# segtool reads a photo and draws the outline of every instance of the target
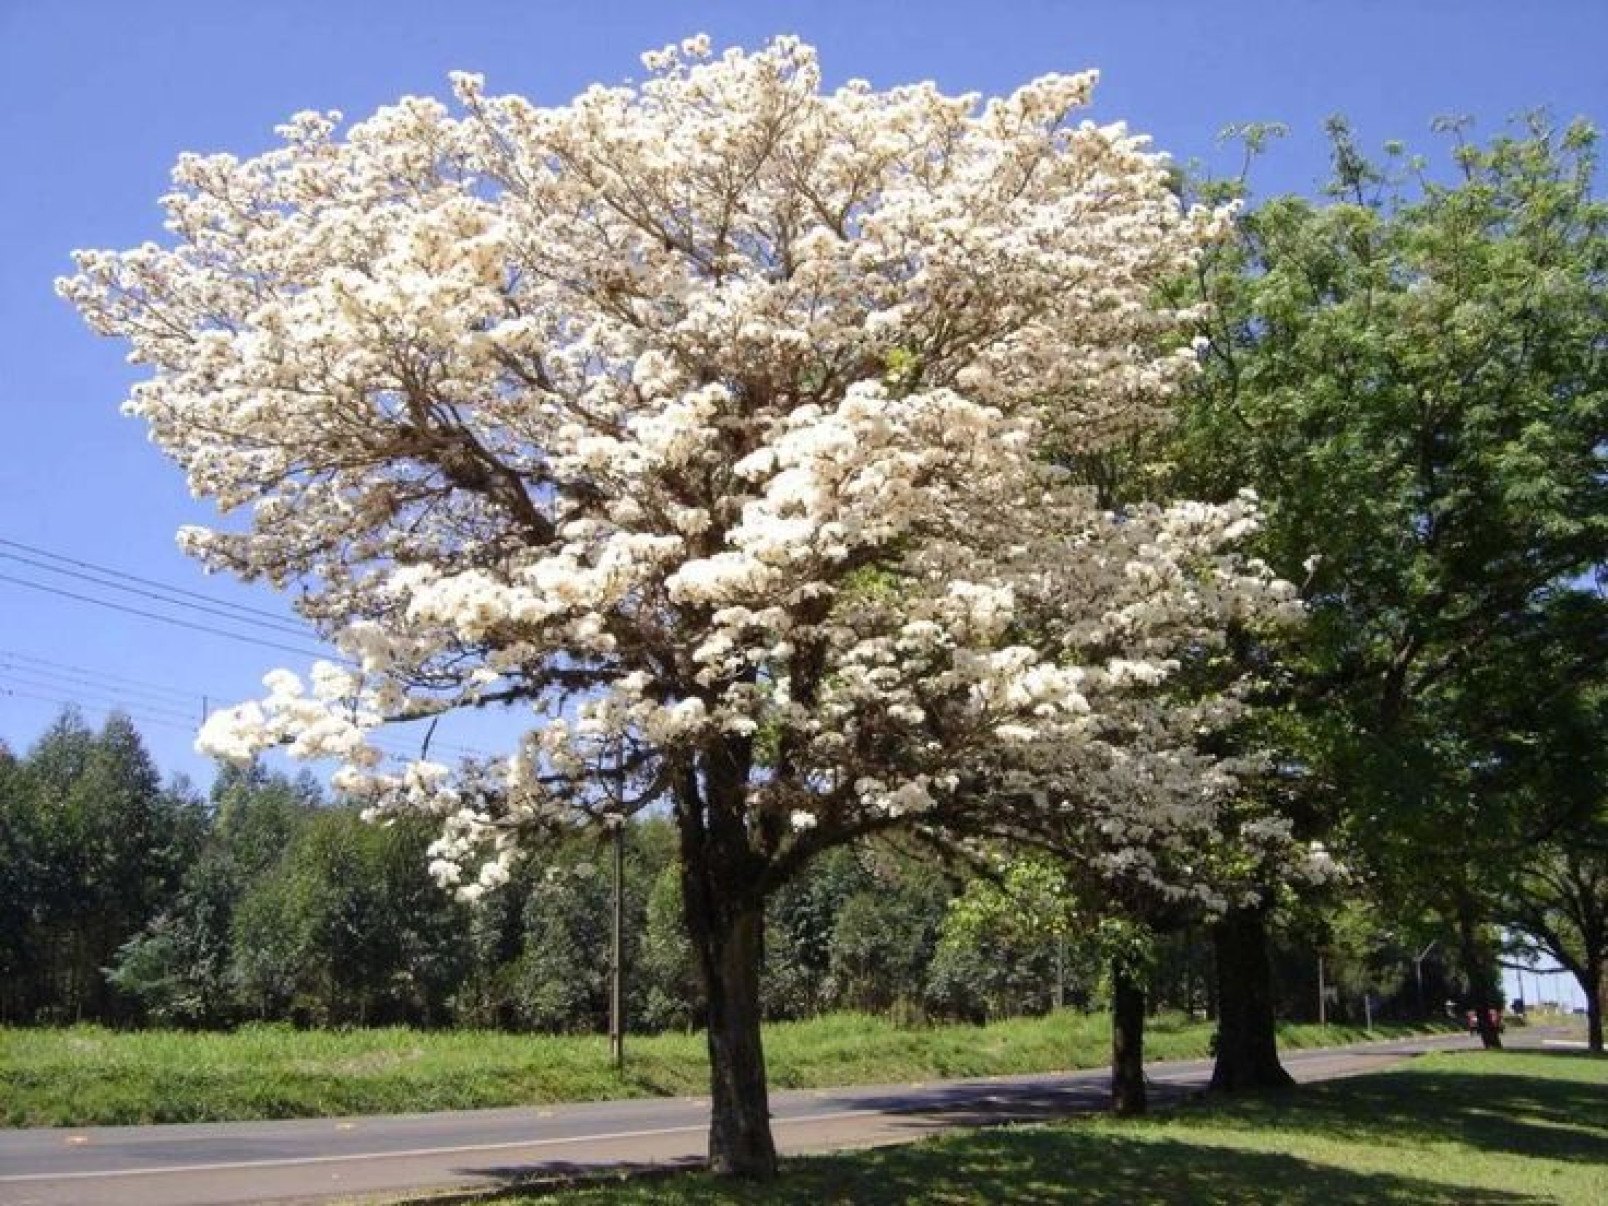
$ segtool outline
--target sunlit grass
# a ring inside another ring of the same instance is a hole
[[[514,1035],[494,1032],[409,1030],[299,1031],[286,1026],[248,1026],[232,1033],[120,1032],[82,1025],[66,1029],[0,1029],[0,1122],[8,1126],[117,1124],[408,1112],[707,1092],[707,1069],[703,1036],[675,1034],[630,1039],[625,1075],[613,1073],[602,1037]],[[1105,1016],[1065,1012],[1042,1018],[1010,1020],[987,1026],[902,1027],[868,1015],[839,1015],[767,1027],[765,1041],[771,1085],[782,1089],[1021,1073],[1101,1066],[1109,1059],[1109,1027]],[[1212,1026],[1166,1016],[1151,1023],[1147,1048],[1154,1059],[1201,1057],[1207,1053]],[[1286,1046],[1334,1045],[1363,1037],[1360,1029],[1292,1027],[1283,1033]]]
[[[1059,1206],[1534,1206],[1604,1206],[1608,1194],[1608,1061],[1577,1055],[1470,1052],[1423,1057],[1402,1069],[1243,1100],[1182,1109],[1131,1122],[1102,1118],[1052,1125],[967,1132],[904,1147],[787,1161],[780,1182],[759,1186],[722,1183],[692,1174],[607,1188],[495,1198],[496,1206],[729,1206],[761,1202],[775,1206],[916,1206],[987,1206],[1003,1202]]]

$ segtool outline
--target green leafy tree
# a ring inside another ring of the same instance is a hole
[[[1608,560],[1608,475],[1604,471],[1608,371],[1601,332],[1608,326],[1608,209],[1594,194],[1596,131],[1582,122],[1559,128],[1535,117],[1516,133],[1476,145],[1451,123],[1452,172],[1442,180],[1427,161],[1390,149],[1383,165],[1368,161],[1343,122],[1330,124],[1335,171],[1326,202],[1281,196],[1244,212],[1236,237],[1204,266],[1193,293],[1206,304],[1204,374],[1169,454],[1175,482],[1196,496],[1223,496],[1250,483],[1268,509],[1260,548],[1276,571],[1301,583],[1312,620],[1299,639],[1272,655],[1288,674],[1279,700],[1262,718],[1286,750],[1284,789],[1312,832],[1331,835],[1347,857],[1398,897],[1432,903],[1452,928],[1476,1008],[1490,1005],[1488,927],[1502,890],[1500,867],[1519,864],[1538,838],[1567,826],[1576,803],[1518,789],[1514,753],[1529,737],[1494,700],[1512,701],[1520,651],[1550,646],[1549,689],[1561,690],[1602,663],[1600,641],[1556,639],[1561,612],[1581,603],[1583,578]],[[1254,985],[1265,951],[1224,965],[1225,985]],[[1236,917],[1222,932],[1265,942],[1259,918]]]
[[[681,878],[678,867],[668,863],[654,878],[646,901],[644,934],[639,956],[637,979],[642,987],[642,1021],[649,1030],[690,1030],[703,1015],[703,992],[697,969],[695,953],[682,925],[683,914]]]
[[[108,975],[112,984],[122,993],[139,1001],[146,1017],[157,1024],[200,1027],[225,1025],[234,1018],[235,986],[231,969],[233,920],[240,889],[233,864],[210,849],[195,862],[184,877],[176,899],[140,933],[123,944]]]
[[[258,921],[242,922],[266,947],[263,961],[247,950],[236,959],[236,911],[242,898],[284,859],[300,831],[313,817],[323,794],[312,779],[293,780],[253,764],[244,767],[220,766],[212,788],[210,816],[198,854],[185,870],[177,894],[144,930],[120,947],[110,978],[123,994],[139,1001],[148,1018],[161,1023],[194,1026],[225,1026],[243,1012],[249,1016],[277,1016],[272,1003],[280,996],[267,986],[275,978],[268,972],[283,936],[260,932]],[[256,903],[262,918],[273,915],[263,902]],[[241,997],[242,984],[250,982],[246,1000]]]
[[[1566,847],[1551,845],[1526,865],[1504,910],[1505,920],[1531,949],[1540,949],[1573,975],[1581,988],[1587,1004],[1588,1048],[1599,1055],[1604,1049],[1604,998],[1608,968],[1608,845]]]
[[[1062,869],[1044,857],[1024,856],[1007,861],[998,877],[974,877],[949,904],[928,978],[927,999],[939,1012],[979,1020],[1040,1012],[1066,1004],[1069,989],[1086,1003],[1098,974],[1098,956],[1091,960],[1072,890]]]
[[[168,904],[200,845],[205,823],[200,803],[182,782],[165,789],[135,729],[125,717],[113,714],[97,735],[70,709],[57,719],[26,757],[7,772],[4,845],[13,848],[15,876],[6,896],[17,927],[5,942],[5,956],[19,973],[5,988],[6,1014],[23,1019],[128,1021],[131,1002],[118,995],[105,973],[120,947]]]
[[[939,870],[911,859],[883,856],[872,866],[873,884],[846,897],[837,912],[832,931],[829,972],[831,1001],[838,1008],[871,1013],[893,1012],[910,1018],[919,1012],[928,968],[936,948],[951,888]]]

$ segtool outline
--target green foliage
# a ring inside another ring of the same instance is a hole
[[[1512,881],[1500,912],[1522,954],[1540,952],[1574,975],[1587,1003],[1589,1048],[1600,1053],[1604,1048],[1604,1017],[1608,994],[1608,819],[1602,827],[1588,832],[1584,841],[1546,843],[1527,860],[1523,872]]]
[[[1217,499],[1253,485],[1268,513],[1258,549],[1278,573],[1302,585],[1311,623],[1286,646],[1249,651],[1268,671],[1257,736],[1284,751],[1271,785],[1308,831],[1326,838],[1403,919],[1436,910],[1468,962],[1490,959],[1479,928],[1493,917],[1507,869],[1517,869],[1537,837],[1571,826],[1603,791],[1601,741],[1580,718],[1608,660],[1608,602],[1584,586],[1608,557],[1608,480],[1602,455],[1608,426],[1608,360],[1601,352],[1608,311],[1608,207],[1595,194],[1595,131],[1580,122],[1559,129],[1536,117],[1517,132],[1476,145],[1453,126],[1450,176],[1393,148],[1381,164],[1368,160],[1343,121],[1330,123],[1334,169],[1327,202],[1279,196],[1251,208],[1189,289],[1206,307],[1204,373],[1162,459],[1180,493]]]
[[[833,925],[830,956],[831,998],[836,1008],[865,1012],[884,1012],[897,1009],[907,1017],[919,1012],[926,972],[933,955],[951,887],[932,868],[908,861],[885,860],[873,870],[873,884],[844,898]]]
[[[319,811],[301,827],[281,861],[254,882],[241,898],[236,915],[234,936],[242,995],[259,1003],[264,1017],[290,1016],[317,1024],[374,1024],[407,1019],[426,1022],[445,1020],[445,998],[456,978],[461,917],[452,917],[454,907],[427,877],[425,851],[433,832],[423,818],[384,827],[366,824],[350,809]]]
[[[141,1003],[146,1017],[157,1025],[200,1026],[217,1024],[232,1015],[235,983],[232,964],[232,922],[239,888],[231,862],[208,850],[187,870],[177,896],[142,932],[121,946],[107,976],[118,990]]]
[[[1100,957],[1077,910],[1072,887],[1060,865],[1040,856],[1024,855],[1007,863],[998,879],[976,878],[967,883],[963,892],[950,901],[928,980],[928,1005],[940,1014],[977,1020],[1038,1013],[1074,1001],[1087,1006],[1093,999],[1100,975]]]
[[[690,1031],[703,1016],[703,992],[698,980],[695,958],[684,924],[679,865],[667,864],[654,879],[646,906],[646,919],[637,977],[642,987],[641,1024],[649,1029]]]
[[[7,973],[0,985],[0,1017],[25,1020],[131,1017],[133,1009],[103,974],[117,952],[172,895],[199,846],[205,825],[200,804],[182,782],[164,789],[134,727],[122,716],[112,715],[98,734],[89,730],[75,712],[65,712],[21,761],[9,760],[0,787],[0,847],[8,855],[7,886],[0,896],[8,925],[0,949]]]

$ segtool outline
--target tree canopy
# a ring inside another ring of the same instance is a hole
[[[1104,509],[1049,459],[1098,449],[1155,423],[1195,359],[1157,287],[1191,268],[1223,216],[1180,205],[1164,161],[1122,126],[1079,121],[1094,74],[1046,76],[987,103],[920,84],[878,92],[859,80],[824,93],[814,51],[785,37],[756,52],[715,55],[701,38],[645,56],[649,79],[544,109],[455,75],[456,109],[412,97],[342,131],[337,114],[301,114],[282,128],[283,146],[256,158],[183,156],[165,204],[173,246],[83,253],[62,290],[98,331],[126,338],[149,372],[128,403],[201,494],[237,518],[181,537],[208,566],[298,589],[297,604],[351,660],[271,675],[267,699],[216,714],[202,736],[207,749],[242,758],[271,744],[344,762],[335,783],[380,811],[423,807],[444,818],[434,870],[471,894],[506,880],[515,850],[532,835],[670,800],[678,826],[684,913],[708,997],[716,1169],[766,1175],[773,1166],[758,1035],[758,970],[764,899],[822,850],[886,828],[987,829],[974,783],[1033,782],[985,798],[1099,818],[1130,786],[1139,804],[1113,832],[1141,851],[1194,801],[1196,733],[1181,734],[1153,689],[1226,624],[1286,609],[1290,589],[1230,549],[1256,522],[1248,500]],[[369,737],[385,719],[495,703],[530,704],[534,724],[515,754],[488,765],[385,764]],[[1098,769],[1118,790],[1080,792],[1076,770]]]

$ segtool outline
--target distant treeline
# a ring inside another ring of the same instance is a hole
[[[287,1020],[311,1026],[406,1024],[568,1032],[602,1030],[608,1018],[612,886],[609,851],[588,836],[521,866],[508,886],[471,907],[438,888],[425,871],[436,823],[427,818],[369,825],[348,804],[327,800],[317,781],[254,768],[223,768],[207,796],[180,780],[164,785],[133,724],[114,715],[97,734],[69,710],[23,758],[0,752],[0,1022],[227,1027],[247,1020]],[[880,843],[832,852],[774,897],[766,937],[764,1008],[774,1020],[852,1009],[907,1019],[988,1019],[1105,1003],[1095,934],[1059,936],[1020,925],[991,925],[954,903],[981,885],[972,872]],[[673,833],[667,822],[648,819],[628,828],[624,880],[627,1014],[632,1030],[691,1028],[702,1016],[693,960],[683,936]],[[1343,986],[1329,1017],[1361,1016],[1360,984],[1380,987],[1375,1014],[1417,1012],[1404,961],[1370,943],[1365,960],[1329,950],[1329,982]],[[1181,932],[1164,940],[1150,998],[1153,1008],[1213,1013],[1211,946],[1199,932]],[[1295,928],[1282,935],[1277,958],[1284,1016],[1307,1019],[1316,1013],[1315,953]],[[1432,962],[1427,1000],[1437,1003],[1450,991]]]

